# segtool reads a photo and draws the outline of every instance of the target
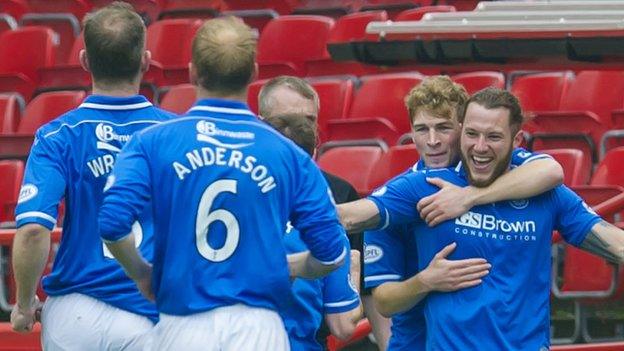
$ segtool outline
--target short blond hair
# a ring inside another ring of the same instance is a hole
[[[410,125],[413,125],[414,119],[418,112],[425,112],[439,118],[450,118],[458,116],[463,106],[470,97],[463,86],[454,82],[447,75],[438,75],[432,76],[426,78],[409,92],[405,99],[405,104],[409,113]]]
[[[241,20],[235,17],[230,16],[212,19],[205,22],[195,35],[192,46],[192,60],[197,72],[198,84],[207,90],[222,93],[237,93],[246,88],[251,81],[254,73],[256,53],[257,39],[252,29]]]

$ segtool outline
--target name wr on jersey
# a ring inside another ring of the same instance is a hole
[[[231,150],[221,147],[215,147],[214,150],[209,147],[201,147],[203,148],[193,150],[185,154],[186,160],[178,162],[173,162],[172,165],[179,179],[184,180],[186,175],[202,167],[211,166],[216,166],[233,167],[250,176],[253,181],[256,182],[262,193],[267,193],[276,187],[275,178],[269,174],[268,168],[263,165],[256,164],[257,160],[254,156],[249,155],[247,156],[238,150]]]

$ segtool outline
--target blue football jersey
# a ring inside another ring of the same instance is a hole
[[[348,312],[359,306],[359,297],[357,292],[350,281],[350,255],[346,255],[345,262],[340,268],[321,279],[312,280],[302,279],[296,279],[292,285],[292,297],[284,309],[280,312],[290,340],[291,351],[322,350],[316,339],[316,335],[325,314]],[[288,225],[284,239],[286,250],[288,254],[301,252],[307,250],[306,246],[301,239],[299,231]],[[345,247],[350,251],[349,242],[346,235],[343,240]]]
[[[66,208],[61,240],[51,273],[43,279],[43,287],[47,294],[53,296],[74,293],[84,294],[125,310],[155,319],[157,315],[154,305],[144,299],[103,244],[98,234],[97,214],[103,198],[102,191],[115,162],[117,154],[135,132],[174,117],[174,115],[156,108],[144,96],[114,97],[91,95],[78,108],[67,113],[40,128],[37,132],[27,163],[24,179],[16,211],[17,227],[33,222],[52,230],[56,223],[58,205],[64,197]],[[153,256],[152,243],[152,224],[151,213],[147,212],[140,215],[133,227],[141,251],[146,259],[151,260]]]
[[[159,312],[173,315],[187,315],[229,305],[240,304],[277,310],[289,296],[290,284],[283,237],[288,219],[301,233],[301,238],[315,258],[327,264],[342,261],[347,253],[343,244],[344,231],[337,219],[335,208],[330,199],[328,187],[320,171],[311,158],[292,142],[258,119],[243,103],[218,99],[203,99],[191,108],[186,117],[164,123],[136,134],[120,155],[100,212],[100,234],[105,240],[114,241],[123,238],[148,199],[152,200],[155,236],[154,240],[153,287]]]
[[[408,279],[418,273],[418,259],[415,238],[409,224],[388,228],[382,230],[365,232],[364,241],[365,248],[364,259],[365,284],[366,288],[374,288],[386,282],[401,281]],[[426,327],[424,315],[424,300],[409,310],[392,316],[391,337],[389,343],[388,350],[394,351],[403,350],[425,350],[426,338]],[[515,148],[512,154],[511,166],[515,167],[541,158],[552,158],[548,155],[533,153],[521,148]],[[425,170],[426,166],[421,158],[416,164],[394,179],[406,174]]]
[[[424,269],[436,253],[452,242],[457,242],[457,247],[449,258],[458,259],[481,257],[493,265],[490,272],[479,286],[448,293],[435,292],[428,295],[425,306],[425,314],[427,325],[427,350],[463,350],[472,349],[495,350],[536,350],[549,347],[550,250],[552,231],[557,228],[568,243],[579,246],[591,228],[601,219],[588,208],[580,198],[566,187],[561,186],[537,196],[522,200],[504,201],[475,207],[460,217],[430,228],[418,216],[415,205],[420,199],[436,192],[437,188],[427,183],[425,177],[438,177],[460,186],[468,185],[460,163],[455,171],[451,169],[433,169],[402,176],[381,189],[370,197],[378,206],[382,215],[382,223],[393,225],[412,224],[416,243],[419,269]]]

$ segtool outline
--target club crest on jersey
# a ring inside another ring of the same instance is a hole
[[[365,245],[364,248],[364,263],[367,264],[373,263],[378,261],[383,257],[384,253],[382,248],[376,245]]]
[[[27,201],[35,197],[38,193],[38,188],[33,184],[24,184],[21,188],[18,199],[18,203],[22,203]]]
[[[110,144],[111,141],[116,141],[124,143],[130,140],[131,135],[122,135],[116,134],[112,126],[103,123],[99,123],[96,127],[95,133],[98,140],[97,144],[97,148],[101,150],[107,150],[113,152],[119,152],[122,150],[118,147]]]
[[[510,206],[518,210],[526,208],[529,204],[529,200],[527,199],[520,199],[518,200],[513,200],[509,201]]]

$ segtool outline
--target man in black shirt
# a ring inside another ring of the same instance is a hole
[[[314,155],[317,146],[319,99],[315,90],[303,79],[290,76],[281,76],[272,79],[263,86],[258,97],[260,117],[264,119],[291,139],[310,154]],[[364,289],[363,279],[364,275],[362,272],[360,282],[360,290],[365,311],[371,325],[380,350],[385,350],[390,336],[390,320],[380,315],[374,306],[370,292]],[[359,199],[357,192],[346,180],[331,174],[323,172],[337,204],[353,201]],[[352,248],[363,253],[363,233],[349,234],[349,240]],[[311,123],[315,132],[313,138],[309,136],[302,121]],[[360,265],[364,267],[363,261],[364,254],[361,254]]]

